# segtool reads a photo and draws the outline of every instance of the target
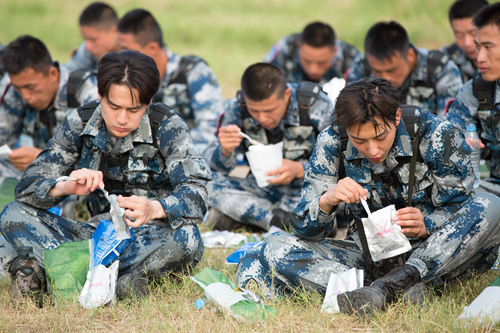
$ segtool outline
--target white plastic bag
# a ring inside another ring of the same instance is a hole
[[[351,291],[363,287],[364,275],[364,271],[354,268],[350,269],[340,273],[332,273],[330,276],[325,296],[324,301],[321,308],[321,312],[333,313],[340,312],[339,307],[337,301],[337,296],[347,291]]]
[[[378,261],[396,256],[411,250],[411,245],[408,239],[401,231],[401,227],[392,221],[394,220],[396,210],[394,205],[387,206],[373,213],[370,212],[364,200],[361,200],[368,214],[368,218],[363,218],[362,221],[364,228],[371,257],[374,262]]]
[[[92,309],[106,304],[110,302],[115,303],[115,292],[118,273],[119,261],[114,261],[109,268],[102,265],[101,264],[95,267],[87,273],[87,279],[79,298],[79,301],[85,309]]]

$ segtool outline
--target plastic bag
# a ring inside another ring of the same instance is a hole
[[[117,239],[114,224],[106,219],[102,219],[93,234],[92,238],[94,246],[93,249],[93,265],[89,268],[91,269],[100,264],[107,266],[115,259],[119,256],[124,249],[127,248],[134,238],[133,230],[130,230],[131,238],[119,240]]]
[[[209,268],[206,268],[191,278],[195,282],[203,289],[207,298],[217,306],[227,309],[232,316],[240,320],[261,320],[266,319],[276,314],[276,310],[271,307],[267,306],[252,292],[244,289],[236,288],[228,278],[219,272]]]
[[[321,308],[321,312],[335,313],[340,311],[338,306],[337,299],[337,295],[363,287],[364,275],[364,271],[354,268],[353,268],[346,271],[338,273],[332,273],[330,276],[325,296],[324,301]]]
[[[79,301],[85,309],[92,309],[106,304],[110,302],[114,303],[116,300],[115,293],[118,274],[119,261],[116,261],[108,268],[102,265],[98,265],[87,273],[87,279],[79,298]]]
[[[368,214],[368,218],[363,218],[362,220],[372,261],[378,261],[396,256],[411,250],[411,245],[408,239],[401,231],[401,227],[395,223],[393,221],[396,210],[394,205],[387,206],[373,213],[370,212],[365,203],[364,204]]]
[[[262,243],[263,242],[250,242],[245,244],[232,253],[226,258],[225,263],[228,264],[238,264],[241,259],[245,254],[248,251],[254,247]]]
[[[50,284],[51,293],[66,297],[70,297],[81,292],[86,281],[87,273],[92,262],[92,256],[90,252],[93,248],[92,244],[92,240],[85,240],[74,242],[65,242],[61,244],[56,248],[51,250],[43,249],[44,257],[44,262],[46,270],[46,274]]]

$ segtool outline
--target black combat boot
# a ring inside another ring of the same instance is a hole
[[[421,280],[419,270],[413,266],[405,264],[394,269],[384,276],[374,281],[371,285],[338,295],[337,299],[340,311],[346,314],[352,314],[356,313],[362,315],[384,310],[387,305],[396,299],[397,295],[411,288]]]
[[[239,222],[224,214],[217,209],[211,207],[210,211],[208,221],[207,220],[208,225],[213,227],[213,230],[223,231],[227,230],[228,231],[233,231],[237,229],[243,228],[246,226]]]

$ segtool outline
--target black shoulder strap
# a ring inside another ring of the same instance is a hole
[[[151,103],[150,108],[148,116],[149,116],[152,133],[153,141],[154,148],[158,148],[157,137],[157,131],[161,123],[165,118],[169,118],[178,113],[173,109],[166,105],[162,103]]]
[[[79,107],[81,103],[77,100],[76,96],[83,83],[92,75],[96,75],[95,71],[85,68],[81,68],[70,73],[67,84],[67,103],[68,107],[73,108]]]
[[[472,86],[473,94],[478,101],[479,105],[478,110],[493,110],[494,108],[495,81],[485,81],[479,73],[474,78],[472,82]]]
[[[203,59],[197,56],[193,55],[189,55],[185,56],[182,56],[179,65],[178,71],[176,76],[172,78],[169,84],[176,83],[187,84],[187,74],[197,63],[201,62],[205,62]]]
[[[312,126],[310,118],[309,111],[311,107],[316,101],[318,95],[322,88],[319,84],[313,82],[307,81],[303,81],[298,84],[296,92],[296,98],[298,103],[300,124],[302,126]]]
[[[421,116],[421,112],[417,106],[408,105],[404,105],[400,107],[402,111],[402,116],[405,126],[406,130],[409,134],[412,145],[412,156],[410,162],[409,178],[408,189],[408,206],[411,207],[412,201],[413,190],[415,181],[415,172],[417,159],[421,156],[419,150],[420,132]]]
[[[427,73],[429,86],[434,87],[434,80],[433,78],[435,74],[436,70],[441,69],[446,65],[450,58],[447,54],[439,50],[430,50],[428,53],[427,63],[428,69]]]
[[[96,100],[82,105],[78,107],[77,111],[81,119],[82,124],[84,128],[99,104],[99,101]]]

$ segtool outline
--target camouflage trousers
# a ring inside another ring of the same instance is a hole
[[[219,210],[233,219],[244,224],[248,224],[255,225],[263,229],[267,230],[272,217],[271,209],[278,208],[290,213],[300,201],[300,186],[292,185],[258,187],[255,178],[251,176],[244,179],[225,176],[214,172],[212,181],[207,184],[207,188],[209,195],[209,206]]]
[[[322,239],[315,241],[301,239],[293,234],[283,233],[273,233],[259,246],[246,253],[237,266],[237,284],[244,288],[252,279],[258,284],[266,296],[273,297],[287,294],[296,287],[303,287],[307,290],[313,290],[324,294],[331,274],[341,272],[351,268],[365,269],[365,262],[363,252],[357,242],[351,239],[342,240]],[[440,286],[445,281],[475,271],[484,271],[490,268],[495,260],[500,239],[500,198],[489,193],[480,193],[463,203],[458,211],[452,215],[446,217],[446,222],[410,253],[406,263],[414,266],[420,271],[423,282]]]
[[[158,223],[150,225],[144,225],[134,229],[135,239],[121,254],[116,260],[120,260],[119,276],[135,271],[140,271],[151,276],[158,276],[166,273],[179,271],[188,266],[194,266],[201,260],[204,250],[201,235],[196,225],[184,225],[175,229],[171,228],[168,223]],[[33,246],[34,254],[39,263],[43,264],[43,249],[53,249],[63,242],[78,241],[90,238],[96,227],[86,223],[78,222],[26,204],[15,201],[8,204],[0,216],[0,230],[10,244],[15,248],[21,246]]]

